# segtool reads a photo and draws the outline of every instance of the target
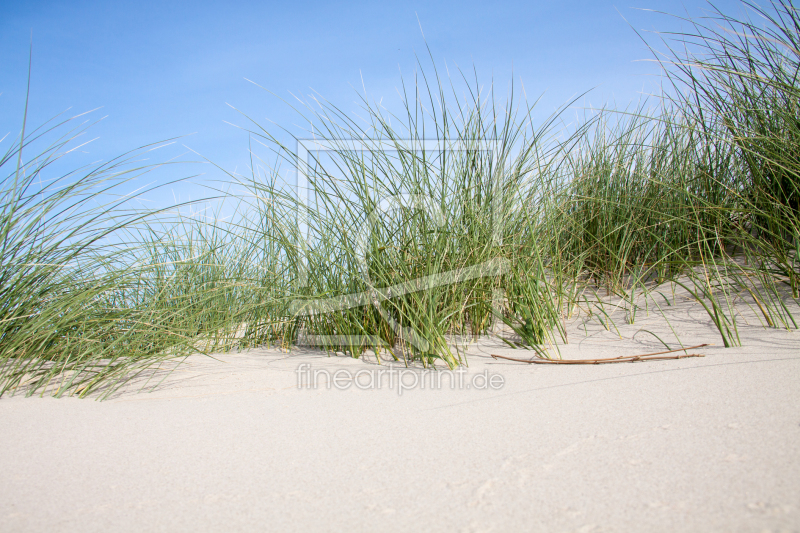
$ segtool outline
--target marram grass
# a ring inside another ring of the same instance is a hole
[[[0,394],[108,395],[122,385],[185,355],[269,344],[288,348],[309,338],[323,339],[321,348],[358,357],[370,349],[382,361],[453,366],[469,363],[451,340],[490,335],[500,322],[515,332],[504,340],[513,346],[534,349],[541,358],[559,358],[558,346],[568,341],[564,321],[582,312],[615,332],[609,300],[625,309],[625,321],[670,304],[667,294],[677,286],[701,303],[726,347],[740,344],[737,305],[756,309],[765,327],[795,329],[800,276],[800,189],[798,92],[800,17],[792,5],[781,2],[766,9],[754,7],[766,26],[716,13],[720,26],[695,22],[694,32],[674,36],[687,47],[663,65],[675,89],[654,108],[587,113],[577,125],[565,125],[560,112],[539,124],[532,122],[534,106],[512,93],[504,103],[465,81],[466,96],[457,97],[456,82],[425,71],[406,89],[403,112],[394,115],[365,99],[358,118],[323,100],[297,110],[333,148],[324,155],[312,153],[308,175],[308,207],[294,191],[280,187],[276,167],[229,179],[248,190],[232,219],[222,222],[128,209],[129,201],[113,195],[128,179],[148,170],[131,153],[107,164],[40,181],[75,139],[70,120],[30,135],[24,131],[1,160],[0,229],[3,238],[0,308]],[[295,154],[266,129],[251,121],[250,133],[294,167]],[[368,138],[392,149],[364,152],[351,140]]]

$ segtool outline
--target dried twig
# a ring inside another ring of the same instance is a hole
[[[493,354],[490,355],[496,359],[503,359],[518,362],[534,364],[600,364],[656,360],[679,359],[693,357],[704,357],[704,354],[684,354],[672,356],[663,356],[663,354],[689,350],[707,346],[709,344],[703,344],[685,348],[645,354],[632,356],[621,356],[617,358],[565,360],[546,359],[538,357],[533,359],[519,359]]]

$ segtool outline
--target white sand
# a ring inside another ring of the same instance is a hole
[[[488,340],[471,349],[469,376],[487,370],[505,377],[501,390],[411,390],[399,397],[397,389],[298,390],[295,369],[304,362],[316,369],[377,369],[366,362],[299,350],[288,355],[272,349],[220,356],[224,363],[197,356],[176,371],[153,394],[124,393],[108,401],[17,397],[0,399],[0,531],[570,531],[591,532],[614,531],[800,531],[800,333],[741,325],[743,348],[723,349],[702,308],[689,304],[673,312],[670,319],[686,345],[712,341],[705,358],[595,366],[536,366],[491,360],[489,352],[528,358],[532,352],[507,350]],[[640,317],[635,326],[620,327],[624,341],[590,321],[585,332],[579,321],[570,325],[570,345],[563,349],[563,357],[604,357],[658,351],[660,344],[639,328],[650,329],[669,342],[674,339],[659,317]]]

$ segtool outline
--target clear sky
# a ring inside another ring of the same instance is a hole
[[[195,133],[180,142],[229,170],[242,170],[248,163],[247,136],[226,122],[246,123],[226,102],[268,125],[268,119],[291,129],[299,118],[279,99],[316,93],[352,112],[363,82],[371,99],[397,103],[401,71],[408,80],[415,68],[415,54],[426,55],[426,40],[439,67],[476,69],[480,83],[494,83],[505,90],[511,78],[523,82],[529,99],[545,94],[541,108],[547,111],[592,88],[584,103],[599,106],[613,100],[619,108],[657,88],[657,66],[644,61],[653,57],[632,28],[639,30],[675,30],[678,21],[642,9],[699,16],[707,6],[701,2],[663,0],[525,1],[456,1],[316,2],[90,1],[0,0],[0,135],[16,136],[21,128],[31,31],[33,36],[33,66],[29,121],[35,124],[68,108],[77,113],[102,106],[96,117],[108,116],[93,132],[100,138],[87,149],[93,159],[106,159],[125,150],[164,138]],[[727,12],[741,12],[738,2],[724,1],[715,4]],[[274,96],[246,81],[247,77],[278,96]],[[177,147],[168,156],[184,150]]]

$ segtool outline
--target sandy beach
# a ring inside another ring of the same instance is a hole
[[[121,2],[6,2],[0,22],[4,74],[0,84],[0,375],[0,533],[285,532],[800,533],[800,10],[793,0],[698,2],[495,2],[226,2]]]
[[[490,354],[529,358],[533,352],[509,349],[493,338],[471,345],[462,385],[420,388],[410,374],[402,377],[409,388],[369,386],[369,372],[390,368],[308,349],[266,349],[191,358],[151,392],[139,392],[140,382],[107,400],[4,397],[0,402],[0,469],[0,528],[4,531],[546,531],[550,532],[659,531],[799,531],[800,527],[800,355],[797,332],[741,324],[742,348],[722,349],[708,318],[697,304],[687,303],[669,318],[684,344],[717,343],[694,351],[703,358],[602,365],[529,365],[493,359]],[[563,358],[590,358],[640,354],[664,349],[642,330],[667,332],[661,317],[653,315],[611,333],[590,319],[570,322],[570,344],[561,347]],[[320,375],[361,375],[358,385],[327,386],[299,380],[298,368],[302,365]],[[490,388],[480,376],[499,376]]]

